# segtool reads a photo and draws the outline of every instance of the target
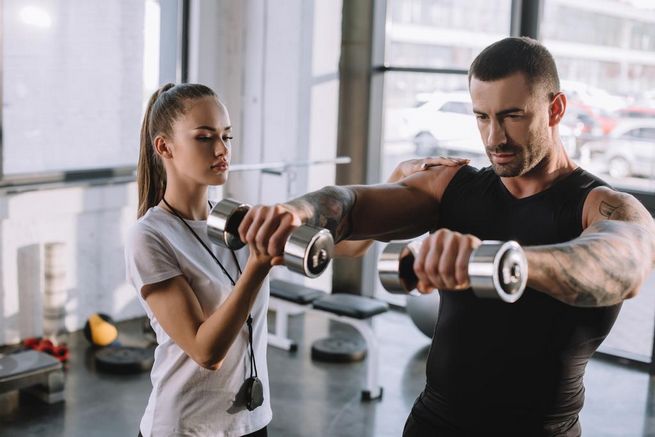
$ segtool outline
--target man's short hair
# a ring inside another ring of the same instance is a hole
[[[529,86],[534,90],[535,86],[542,86],[551,99],[560,89],[559,77],[554,59],[548,50],[536,40],[526,37],[508,37],[492,44],[481,51],[471,64],[468,75],[469,85],[472,77],[482,81],[493,81],[505,78],[518,72],[524,73]]]

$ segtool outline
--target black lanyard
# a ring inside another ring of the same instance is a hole
[[[220,267],[230,281],[233,287],[236,285],[236,281],[232,277],[217,257],[199,236],[174,208],[172,208],[165,198],[161,198],[164,203],[173,213],[189,230]],[[258,377],[254,352],[252,326],[253,319],[251,314],[248,315],[247,323],[249,334],[248,338],[250,351],[251,376]],[[238,260],[234,251],[230,249],[230,251],[236,264],[238,273],[237,280],[242,273]],[[211,204],[208,200],[209,207],[212,208]]]

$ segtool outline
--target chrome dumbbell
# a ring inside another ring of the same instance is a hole
[[[284,265],[292,271],[299,273],[311,278],[319,276],[327,267],[332,258],[334,250],[334,242],[332,236],[328,230],[308,225],[302,225],[293,231],[285,243],[284,252]],[[250,205],[242,203],[229,199],[223,199],[214,206],[207,219],[208,233],[210,239],[215,243],[234,250],[242,248],[245,244],[240,238],[238,232],[239,225],[250,208]]]
[[[524,292],[527,282],[527,260],[524,252],[520,245],[514,241],[503,242],[497,241],[483,241],[479,247],[472,252],[468,265],[468,272],[472,290],[477,297],[500,299],[511,304],[518,300]],[[419,251],[422,240],[415,240],[408,243],[397,242],[388,244],[383,251],[378,261],[378,272],[381,283],[386,290],[392,293],[405,294],[410,292],[416,288],[418,281],[413,268],[414,260]]]

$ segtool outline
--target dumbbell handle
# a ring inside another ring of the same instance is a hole
[[[483,241],[479,247],[472,252],[468,265],[468,272],[472,290],[479,297],[500,299],[506,302],[512,303],[519,299],[524,291],[527,283],[527,260],[521,246],[515,242]],[[422,240],[415,240],[408,243],[390,243],[383,251],[378,262],[378,270],[380,281],[388,292],[405,294],[416,288],[418,280],[413,268],[414,260],[419,251]]]
[[[332,236],[328,230],[308,225],[301,225],[293,231],[285,243],[284,252],[284,264],[291,270],[311,278],[319,276],[327,267],[333,255],[334,243]],[[240,240],[238,229],[241,222],[250,208],[250,205],[229,199],[223,199],[215,205],[208,217],[207,223],[209,238],[214,242],[230,249],[237,250],[243,247],[246,243]]]

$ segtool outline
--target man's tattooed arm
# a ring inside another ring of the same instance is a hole
[[[605,188],[596,188],[589,196],[585,205],[584,221],[585,229],[579,237],[569,242],[554,245],[526,247],[529,269],[528,285],[571,305],[587,307],[607,306],[616,304],[627,298],[634,297],[652,269],[655,255],[655,227],[652,217],[639,201],[632,196]]]
[[[312,192],[290,201],[287,204],[299,214],[304,223],[324,228],[330,231],[337,242],[345,239],[351,234],[351,227],[349,217],[357,198],[355,189],[352,187],[327,186],[317,191]]]

